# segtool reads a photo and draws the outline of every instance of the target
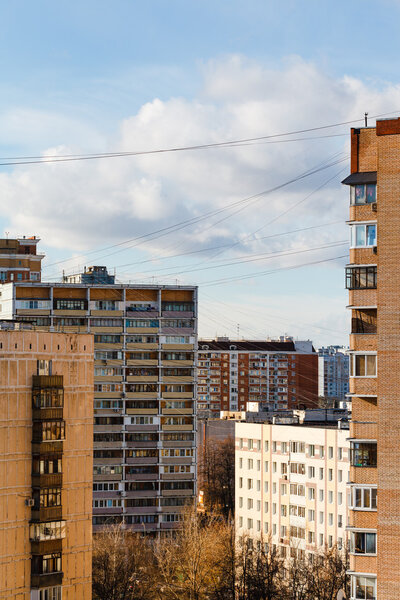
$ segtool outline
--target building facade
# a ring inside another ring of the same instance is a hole
[[[132,530],[154,532],[171,529],[178,525],[183,504],[196,496],[196,388],[195,371],[197,348],[197,288],[191,287],[72,283],[38,284],[19,283],[2,285],[2,317],[32,322],[39,326],[62,331],[78,331],[94,333],[94,447],[93,522],[95,530],[111,522],[123,522]]]
[[[40,239],[34,236],[33,237],[13,239],[0,239],[0,283],[4,283],[14,281],[41,281],[41,261],[44,257],[44,255],[37,254],[37,245]]]
[[[342,182],[350,188],[350,224],[351,235],[350,262],[346,269],[346,285],[349,290],[349,307],[352,311],[350,391],[352,402],[350,490],[352,501],[350,513],[350,522],[352,599],[368,598],[387,600],[399,597],[400,573],[400,453],[397,448],[400,437],[400,405],[398,400],[400,347],[400,278],[398,265],[400,260],[398,194],[400,186],[400,119],[377,120],[376,127],[351,129],[351,174]]]
[[[280,409],[314,407],[318,405],[318,356],[310,342],[300,342],[236,341],[223,339],[199,341],[198,400],[199,415],[219,416],[219,411],[242,411],[247,409],[248,403],[257,402],[262,408]]]
[[[88,335],[53,333],[34,331],[27,325],[0,322],[0,404],[1,408],[0,435],[0,598],[20,600],[86,600],[91,598],[92,524],[93,420],[93,337]]]
[[[257,542],[272,543],[278,547],[282,557],[304,556],[337,544],[340,549],[346,544],[347,485],[349,469],[349,429],[339,429],[338,422],[330,428],[321,423],[317,426],[246,423],[236,423],[235,432],[235,498],[236,524],[238,537],[245,534]]]
[[[337,346],[329,346],[318,349],[318,393],[320,397],[333,404],[337,404],[346,401],[349,390],[349,356],[347,352],[344,348]]]

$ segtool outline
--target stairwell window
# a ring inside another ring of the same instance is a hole
[[[373,247],[377,245],[376,224],[368,224],[359,224],[351,225],[351,248],[368,247]]]

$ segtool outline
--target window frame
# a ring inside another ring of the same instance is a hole
[[[377,372],[377,366],[378,368],[377,359],[377,352],[350,352],[349,376],[355,378],[376,378],[378,373]],[[375,370],[374,374],[368,374],[368,364],[372,361],[368,361],[369,357],[375,357]],[[364,357],[364,375],[360,374],[357,374],[357,370],[360,368],[361,357]],[[359,360],[359,365],[356,364]]]
[[[350,224],[350,248],[353,249],[368,248],[372,248],[377,246],[377,225],[376,221],[369,221],[365,222],[358,222]],[[358,233],[357,235],[357,230],[361,230],[361,228],[364,228],[364,231],[362,235],[364,242],[362,243],[357,243]],[[368,243],[369,237],[370,237],[369,228],[374,228],[374,232],[373,243]]]

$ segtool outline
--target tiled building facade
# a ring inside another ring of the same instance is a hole
[[[400,597],[400,454],[398,447],[400,436],[400,404],[398,400],[400,352],[400,274],[399,270],[400,250],[399,238],[400,224],[399,202],[400,182],[400,119],[377,120],[376,127],[355,129],[351,130],[351,175],[343,181],[350,187],[350,219],[351,237],[350,262],[346,270],[346,280],[349,291],[349,304],[352,312],[350,393],[352,402],[350,490],[352,501],[349,520],[350,525],[352,598],[390,600]]]
[[[197,289],[192,287],[123,285],[84,282],[52,284],[6,284],[1,286],[2,316],[7,318],[33,322],[40,327],[71,332],[80,331],[94,334],[94,425],[93,522],[95,530],[111,522],[123,522],[132,530],[157,532],[178,526],[182,506],[196,495],[196,445],[195,436],[196,394],[195,369],[197,349]]]
[[[203,413],[219,417],[219,411],[237,411],[246,410],[248,402],[257,402],[265,409],[315,408],[318,404],[318,357],[313,348],[311,342],[300,342],[234,341],[217,339],[209,341],[203,339],[199,343],[198,398],[199,414]]]
[[[40,332],[27,329],[18,330],[20,324],[0,324],[0,598],[24,600],[91,600],[93,426],[93,337],[88,335]]]
[[[238,535],[248,534],[254,541],[276,544],[282,557],[304,556],[337,544],[340,549],[346,545],[347,486],[349,467],[349,454],[348,429],[341,429],[336,426],[326,427],[322,423],[318,426],[236,423],[235,430],[235,491],[236,523]]]

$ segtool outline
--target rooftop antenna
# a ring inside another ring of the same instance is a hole
[[[6,239],[8,239],[9,232],[7,231],[5,231]]]
[[[364,115],[365,123],[365,127],[368,127],[368,112],[365,112]]]

